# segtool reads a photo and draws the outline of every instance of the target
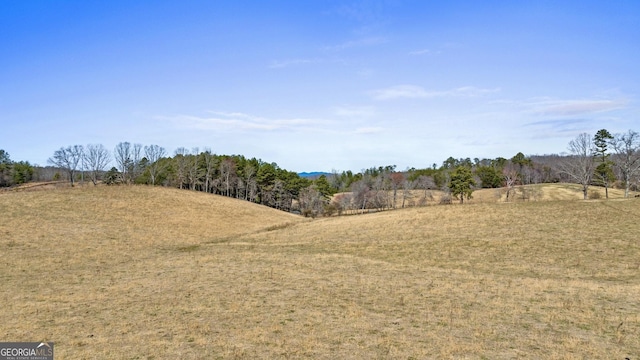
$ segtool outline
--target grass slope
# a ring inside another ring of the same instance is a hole
[[[510,198],[510,202],[533,201],[583,200],[582,188],[579,184],[558,183],[553,184],[541,184],[517,186],[513,189]],[[473,192],[472,199],[464,201],[471,203],[487,203],[506,202],[506,188],[496,188],[494,189],[478,189]],[[590,198],[605,199],[605,188],[596,186],[590,186],[588,193]],[[432,190],[428,192],[433,196],[433,199],[429,199],[428,204],[438,204],[444,193],[438,190]],[[609,199],[620,199],[624,198],[624,189],[609,189]],[[411,198],[414,202],[424,197],[424,191],[413,190]],[[632,192],[632,198],[636,193]],[[456,199],[452,202],[458,202]]]
[[[288,358],[625,358],[640,354],[640,221],[639,199],[600,201],[557,201],[506,203],[478,203],[462,206],[435,206],[311,221],[244,202],[193,192],[147,187],[102,187],[0,194],[0,256],[0,337],[5,341],[55,341],[59,358],[115,359]]]

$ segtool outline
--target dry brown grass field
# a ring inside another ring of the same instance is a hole
[[[583,199],[583,195],[581,187],[576,184],[555,183],[557,184],[541,184],[517,186],[512,190],[509,202],[536,201],[577,200]],[[433,205],[439,203],[444,194],[441,190],[428,190],[425,194],[425,190],[411,190],[409,198],[405,202],[405,206],[410,207],[418,204]],[[506,188],[498,188],[496,189],[479,189],[474,191],[471,199],[464,201],[468,203],[487,203],[506,202]],[[591,186],[588,192],[590,199],[606,199],[605,190],[603,187]],[[620,199],[624,198],[624,189],[609,189],[609,199]],[[398,191],[397,200],[397,207],[401,207],[402,199],[402,194]],[[389,192],[388,198],[389,204],[393,203],[393,197],[391,192]],[[638,192],[631,192],[633,197]],[[458,200],[453,199],[452,202],[458,202]],[[360,211],[352,211],[356,214]]]
[[[530,359],[639,359],[640,350],[640,199],[582,200],[511,202],[473,202],[467,205],[431,206],[368,214],[310,220],[241,201],[200,193],[163,188],[97,186],[0,193],[0,341],[55,341],[56,359],[213,359],[222,358],[413,359]]]

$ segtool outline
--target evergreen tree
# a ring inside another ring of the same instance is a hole
[[[476,168],[476,175],[480,178],[482,188],[498,188],[502,186],[503,178],[500,170],[493,166],[480,166]]]
[[[104,176],[103,182],[108,185],[111,185],[119,183],[121,178],[120,179],[120,174],[119,170],[115,167],[112,167]]]
[[[333,193],[332,188],[325,175],[321,175],[319,178],[314,181],[316,188],[320,193],[323,197],[328,199]]]
[[[12,176],[14,184],[21,184],[26,183],[32,180],[34,173],[34,169],[32,165],[31,166],[29,162],[21,161],[13,164]]]
[[[4,187],[12,185],[12,178],[11,174],[12,168],[12,162],[8,153],[4,150],[0,149],[0,187]]]
[[[465,196],[467,200],[472,198],[473,186],[475,186],[475,182],[473,178],[473,175],[469,167],[463,166],[458,166],[451,174],[451,179],[450,177],[449,187],[453,196],[458,200],[459,198],[461,205],[464,201]]]
[[[595,170],[595,176],[597,183],[605,187],[606,198],[608,199],[608,188],[610,183],[615,180],[615,178],[612,167],[613,163],[609,160],[610,154],[608,154],[608,146],[613,138],[613,136],[605,129],[600,129],[594,136],[593,143],[594,141],[594,153],[599,163]]]
[[[511,158],[511,162],[516,165],[517,165],[518,169],[517,171],[518,173],[519,179],[522,184],[526,184],[530,183],[529,179],[525,179],[524,172],[525,166],[529,166],[533,165],[531,159],[526,157],[522,152],[518,152],[515,156]]]

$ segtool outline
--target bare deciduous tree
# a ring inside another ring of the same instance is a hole
[[[561,171],[574,181],[582,186],[583,196],[584,200],[588,198],[588,188],[591,183],[595,168],[594,147],[590,135],[586,133],[581,133],[574,139],[570,141],[568,148],[570,154],[560,163]]]
[[[256,170],[251,164],[247,164],[244,168],[244,181],[246,186],[245,195],[245,200],[254,201],[257,191],[257,187],[255,179]]]
[[[506,201],[508,202],[510,199],[515,186],[517,184],[519,177],[518,171],[512,163],[508,163],[503,169],[503,177],[505,186],[507,190],[506,195]]]
[[[405,180],[405,177],[403,173],[399,172],[395,172],[390,174],[389,173],[389,177],[391,185],[393,192],[393,197],[392,206],[395,210],[396,207],[397,199],[397,192]],[[403,203],[402,207],[404,207],[404,196],[403,199]]]
[[[225,158],[220,164],[220,171],[224,188],[224,196],[230,196],[230,189],[234,186],[236,175],[236,165],[234,160],[230,158]]]
[[[133,183],[137,177],[142,173],[142,151],[143,147],[142,144],[137,143],[132,145],[132,153],[131,151],[132,157],[130,166],[130,179]]]
[[[301,190],[299,196],[299,203],[301,214],[307,217],[311,217],[315,218],[323,213],[325,202],[323,195],[318,190],[315,186],[312,185],[308,187]]]
[[[163,167],[159,160],[166,156],[166,150],[162,147],[158,145],[151,145],[144,147],[145,156],[148,162],[148,167],[151,183],[151,185],[155,185],[156,179],[158,175],[163,169]]]
[[[353,199],[357,206],[363,213],[366,208],[371,196],[371,188],[367,183],[366,179],[363,179],[352,183],[351,187]]]
[[[200,172],[198,158],[199,153],[199,149],[197,147],[192,149],[192,155],[188,157],[188,170],[187,174],[189,185],[191,190],[196,190],[196,186],[199,184],[200,178]]]
[[[417,187],[418,187],[424,190],[423,197],[418,203],[422,205],[426,205],[428,201],[433,200],[433,195],[431,191],[432,189],[436,188],[436,184],[432,176],[420,175],[417,180]]]
[[[49,158],[48,161],[51,164],[63,169],[68,173],[70,181],[72,186],[74,186],[74,182],[75,174],[77,170],[79,164],[83,157],[84,150],[82,145],[73,145],[66,148],[61,147],[60,149],[55,151],[53,157]]]
[[[349,210],[352,209],[353,202],[352,201],[352,194],[350,193],[342,193],[335,195],[335,196],[332,201],[332,202],[336,207],[338,211],[338,214],[341,215],[345,210]]]
[[[257,182],[254,177],[252,179],[247,182],[247,200],[251,202],[255,202],[257,198],[258,194],[258,190],[259,190]]]
[[[84,156],[84,160],[87,164],[90,175],[91,180],[95,187],[99,178],[100,174],[104,170],[111,160],[109,152],[102,144],[88,144],[85,151]]]
[[[412,192],[416,185],[416,182],[405,178],[403,181],[402,186],[402,208],[406,207],[405,206],[405,203],[413,197]]]
[[[620,134],[616,134],[612,142],[612,146],[615,152],[613,160],[619,170],[625,185],[625,197],[629,197],[630,184],[634,176],[640,172],[640,134],[634,131],[630,130],[628,132]]]
[[[128,173],[131,167],[132,161],[132,150],[130,142],[121,142],[116,145],[114,152],[114,157],[123,182],[128,182],[129,175]]]
[[[369,203],[378,210],[383,210],[390,207],[389,191],[390,189],[390,181],[389,179],[390,171],[382,170],[380,174],[374,177],[372,183],[372,188],[371,186],[373,196],[369,199]]]
[[[203,159],[204,163],[204,191],[209,193],[213,185],[213,178],[215,173],[215,169],[217,165],[216,157],[209,148],[205,148],[205,150],[202,154]]]
[[[340,175],[336,169],[332,169],[331,173],[328,177],[329,184],[330,184],[332,188],[337,189],[337,191],[339,191],[343,189],[344,184]]]
[[[181,148],[176,149],[174,159],[176,163],[176,167],[175,172],[176,179],[175,179],[178,184],[179,188],[182,189],[187,177],[188,165],[189,158],[188,160],[189,153],[187,149],[183,147],[179,147]]]

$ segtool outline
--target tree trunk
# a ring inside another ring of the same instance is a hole
[[[396,208],[397,194],[397,188],[394,187],[393,192],[393,206],[394,210]]]
[[[629,194],[629,190],[630,184],[628,172],[625,172],[624,177],[625,187],[624,198],[628,198]]]

